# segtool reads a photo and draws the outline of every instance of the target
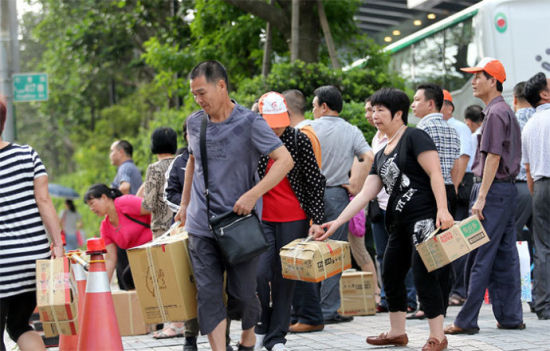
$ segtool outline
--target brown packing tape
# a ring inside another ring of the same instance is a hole
[[[156,273],[155,267],[153,261],[151,249],[151,245],[146,247],[146,252],[148,263],[148,268],[152,274],[152,278],[153,287],[155,294],[155,296],[161,317],[163,322],[169,322],[166,313],[162,299],[160,295],[160,288],[158,284],[158,279]]]
[[[134,321],[133,314],[132,298],[132,294],[127,294],[128,298],[129,317],[130,321],[130,329],[131,335],[135,335]]]

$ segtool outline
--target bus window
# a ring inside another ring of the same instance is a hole
[[[412,90],[420,83],[429,82],[437,83],[451,91],[459,89],[465,85],[471,76],[462,72],[460,68],[474,65],[477,58],[476,46],[473,42],[472,18],[471,17],[448,28],[435,32],[419,41],[404,48],[392,55],[391,67],[403,77]]]

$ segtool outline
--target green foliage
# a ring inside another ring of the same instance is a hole
[[[274,65],[270,74],[265,78],[258,76],[241,81],[239,88],[232,96],[244,106],[249,106],[258,98],[267,91],[276,91],[281,92],[288,89],[300,89],[304,94],[310,103],[313,98],[313,91],[318,87],[324,85],[337,85],[342,92],[344,101],[362,101],[374,92],[382,87],[391,86],[402,88],[404,83],[399,77],[388,71],[385,54],[377,53],[383,58],[373,57],[365,68],[358,68],[345,71],[341,70],[335,70],[321,63],[306,63],[299,61],[291,63],[283,63]]]

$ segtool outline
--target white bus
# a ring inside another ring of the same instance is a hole
[[[422,82],[433,82],[452,92],[456,108],[455,117],[463,120],[463,112],[468,105],[475,103],[485,106],[480,100],[474,98],[472,94],[471,81],[472,75],[461,71],[461,67],[473,66],[483,57],[487,56],[499,59],[506,69],[507,78],[503,85],[505,98],[511,105],[513,87],[517,83],[528,79],[540,70],[550,77],[550,0],[485,0],[385,47],[392,54],[391,67],[403,77],[408,87],[413,88]]]

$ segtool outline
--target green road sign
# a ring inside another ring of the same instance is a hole
[[[15,74],[12,76],[13,82],[13,94],[15,102],[36,101],[44,101],[48,100],[48,77],[46,73],[25,73],[23,74]]]

